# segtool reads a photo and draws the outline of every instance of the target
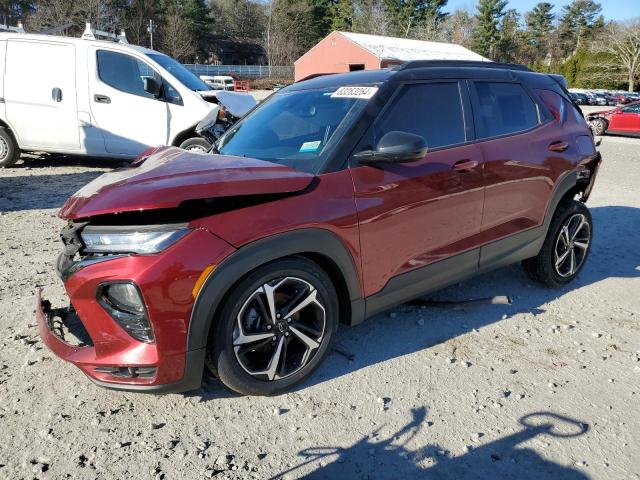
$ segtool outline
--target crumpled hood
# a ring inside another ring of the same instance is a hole
[[[68,199],[60,211],[59,216],[65,219],[74,219],[112,213],[176,207],[185,201],[190,200],[261,194],[292,193],[305,189],[313,179],[313,175],[297,171],[286,166],[250,158],[192,153],[175,147],[160,147],[146,153],[128,167],[103,174],[85,186]]]

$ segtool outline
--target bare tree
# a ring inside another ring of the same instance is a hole
[[[176,59],[183,62],[192,60],[196,53],[196,49],[195,42],[188,23],[178,9],[170,9],[164,17],[164,23],[160,31],[160,44],[161,50]]]
[[[598,54],[594,73],[605,77],[620,76],[621,80],[628,81],[630,92],[634,91],[636,78],[640,75],[640,17],[626,22],[612,22],[604,28],[602,33],[592,44],[592,49]]]

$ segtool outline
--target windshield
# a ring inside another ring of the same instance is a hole
[[[155,53],[148,53],[147,56],[149,57],[160,65],[170,73],[183,84],[188,88],[194,91],[206,91],[211,89],[203,81],[177,61],[167,55]]]
[[[281,91],[272,95],[268,100],[231,128],[219,141],[218,150],[220,154],[252,157],[289,166],[297,170],[312,173],[317,173],[342,137],[363,109],[372,95],[377,91],[377,87],[357,87],[370,92],[369,96],[339,96],[348,87],[310,90],[288,92]]]

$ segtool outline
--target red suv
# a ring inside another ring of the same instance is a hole
[[[148,392],[183,391],[200,387],[205,365],[229,387],[244,394],[272,394],[286,390],[309,375],[325,357],[340,322],[353,325],[387,309],[482,272],[520,261],[534,279],[556,288],[572,281],[586,262],[592,239],[592,219],[584,203],[590,195],[600,159],[585,121],[558,77],[533,73],[522,67],[493,63],[419,61],[390,70],[366,71],[315,78],[278,91],[234,126],[219,141],[215,154],[192,153],[168,146],[148,151],[129,166],[103,175],[73,195],[58,213],[67,223],[61,234],[65,247],[56,264],[72,305],[61,310],[38,298],[37,315],[42,339],[54,353],[78,366],[92,380],[102,386]]]
[[[592,130],[595,135],[603,135],[606,133],[636,135],[640,135],[640,102],[634,102],[624,106],[605,111],[594,112],[587,115],[587,120]]]

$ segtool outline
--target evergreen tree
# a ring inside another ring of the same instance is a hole
[[[570,5],[563,7],[558,28],[558,34],[562,51],[566,55],[570,55],[580,48],[586,39],[592,36],[596,31],[604,26],[604,19],[601,14],[601,5],[593,0],[574,0]]]
[[[445,19],[447,15],[443,10],[446,5],[448,0],[384,0],[385,6],[390,18],[393,28],[395,34],[402,37],[409,37],[412,31],[424,25],[425,21],[434,25],[438,25]]]
[[[473,34],[473,44],[477,52],[492,59],[496,58],[498,44],[500,41],[500,30],[499,28],[501,19],[505,16],[505,8],[507,4],[507,0],[480,0],[477,6],[476,20],[477,24]]]
[[[537,49],[545,49],[546,44],[553,29],[554,14],[552,13],[553,5],[547,2],[540,2],[529,12],[525,14],[526,31],[527,39],[530,45]]]

